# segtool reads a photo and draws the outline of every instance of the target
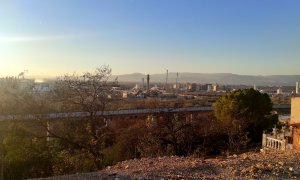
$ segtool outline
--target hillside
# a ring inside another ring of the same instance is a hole
[[[49,178],[48,179],[64,180],[69,179],[233,179],[300,179],[300,151],[290,151],[286,152],[280,151],[265,151],[262,153],[253,153],[253,152],[225,157],[221,157],[208,159],[188,157],[181,157],[173,156],[169,157],[147,158],[143,158],[139,160],[136,159],[120,162],[114,166],[110,167],[98,172],[73,175]]]
[[[252,85],[254,84],[259,85],[282,86],[294,86],[296,81],[300,81],[300,75],[272,75],[266,76],[244,75],[240,75],[228,73],[217,73],[213,74],[197,73],[180,73],[179,75],[178,82],[184,83],[184,82],[207,83],[232,84],[230,85]],[[131,82],[140,83],[143,81],[140,79],[144,78],[146,83],[146,74],[136,73],[131,74],[121,75],[116,76],[115,74],[112,78],[115,79],[117,76],[119,82]],[[151,82],[160,83],[165,83],[166,79],[166,74],[151,74],[150,80]],[[168,83],[176,83],[176,73],[169,73]]]

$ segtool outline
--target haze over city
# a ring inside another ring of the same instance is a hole
[[[247,1],[231,0],[227,1],[195,0],[186,1],[174,0],[156,0],[146,1],[132,0],[112,1],[108,0],[94,1],[70,1],[50,0],[42,1],[36,0],[16,1],[2,0],[0,8],[0,76],[16,75],[25,69],[29,71],[28,75],[56,76],[71,72],[93,71],[95,67],[106,64],[112,68],[114,74],[126,74],[138,72],[146,74],[163,73],[168,69],[173,72],[218,73],[230,73],[246,75],[292,75],[299,74],[298,66],[300,57],[299,45],[300,39],[299,31],[300,27],[300,1],[263,1],[259,0]]]

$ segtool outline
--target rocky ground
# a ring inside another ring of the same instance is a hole
[[[300,179],[300,151],[289,151],[285,152],[281,151],[269,151],[271,150],[258,153],[251,152],[238,155],[234,155],[226,157],[220,157],[208,159],[188,157],[178,157],[176,156],[168,157],[148,158],[136,159],[120,162],[115,165],[98,172],[65,176],[49,178],[46,179],[56,179],[60,180],[71,179],[120,179],[118,180],[127,179]]]

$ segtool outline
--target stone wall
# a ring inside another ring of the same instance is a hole
[[[291,119],[290,123],[292,124],[296,124],[300,123],[300,96],[298,97],[292,97],[291,100]]]

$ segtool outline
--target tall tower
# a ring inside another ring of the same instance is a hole
[[[178,73],[177,71],[176,80],[176,94],[178,94]]]
[[[295,93],[296,91],[296,95],[299,95],[299,82],[296,82],[296,90]]]
[[[253,89],[256,90],[257,90],[256,84],[254,84]]]
[[[147,93],[150,93],[150,76],[151,75],[147,74]]]
[[[168,88],[168,68],[166,71],[166,76],[165,89],[166,91]]]

